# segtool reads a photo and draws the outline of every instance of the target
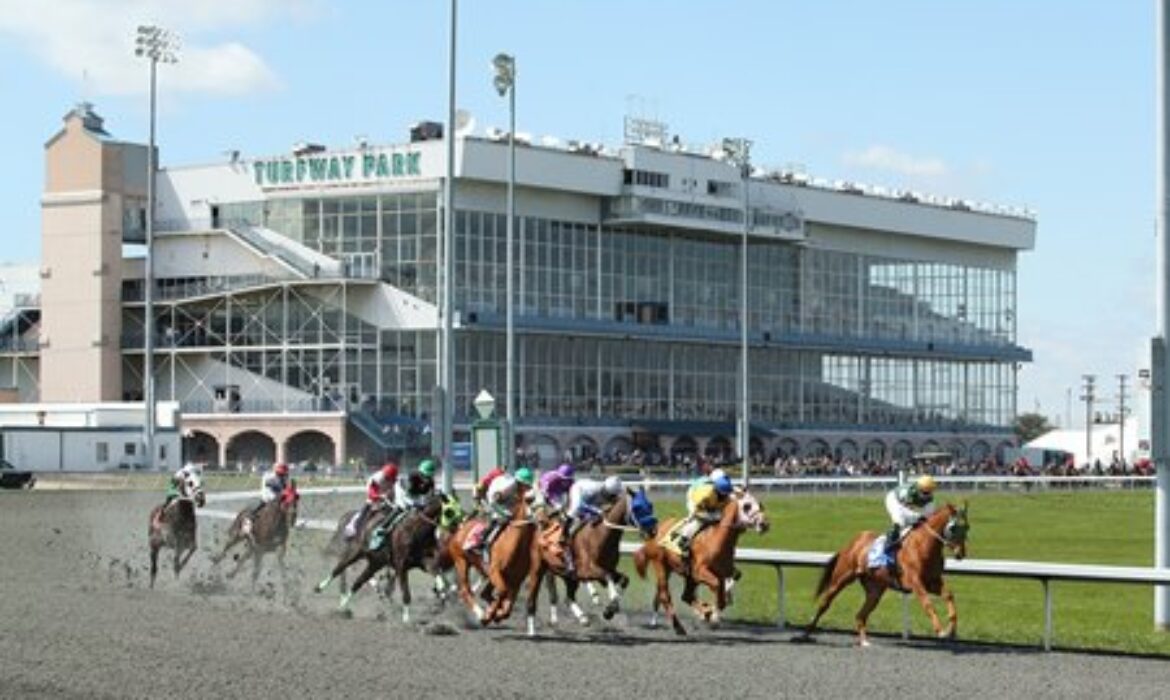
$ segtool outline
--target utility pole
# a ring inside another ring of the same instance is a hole
[[[1086,464],[1091,464],[1093,455],[1092,452],[1092,441],[1091,437],[1093,418],[1093,408],[1095,400],[1095,387],[1096,375],[1087,374],[1082,376],[1085,383],[1084,388],[1084,392],[1080,398],[1086,402]]]
[[[1125,450],[1125,431],[1127,408],[1127,387],[1128,375],[1123,373],[1117,375],[1119,382],[1118,405],[1119,435],[1119,456],[1123,473],[1128,470],[1128,462]]]

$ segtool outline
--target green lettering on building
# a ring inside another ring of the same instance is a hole
[[[292,185],[299,183],[322,184],[417,176],[421,176],[421,154],[417,152],[382,152],[357,155],[339,155],[254,161],[252,165],[254,182],[261,187],[268,187]]]

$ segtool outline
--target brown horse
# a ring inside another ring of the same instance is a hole
[[[285,488],[280,497],[263,505],[255,516],[250,516],[254,507],[248,506],[239,512],[228,531],[228,541],[220,553],[212,559],[213,564],[218,564],[234,546],[242,542],[247,546],[244,553],[235,555],[236,566],[227,574],[228,578],[234,578],[250,555],[253,563],[252,580],[254,586],[259,576],[261,561],[265,553],[276,551],[282,577],[285,572],[285,559],[289,534],[296,523],[299,498],[295,480],[291,480]]]
[[[360,509],[353,509],[344,513],[339,519],[332,535],[322,552],[322,557],[339,561],[362,551],[364,543],[368,542],[373,530],[381,526],[391,507],[389,502],[382,500],[372,507],[372,511],[368,514],[362,526],[362,531],[356,533],[351,537],[347,536],[347,528]],[[342,594],[349,588],[345,569],[336,576]],[[324,589],[319,585],[315,592],[320,592]]]
[[[947,504],[915,526],[903,539],[896,557],[897,567],[901,574],[899,583],[888,567],[869,568],[868,554],[879,534],[871,531],[862,532],[828,561],[824,569],[816,593],[820,603],[815,616],[798,639],[807,640],[837,595],[854,580],[859,580],[866,593],[866,600],[855,617],[859,646],[869,646],[867,635],[867,619],[887,589],[892,587],[914,592],[930,619],[935,633],[941,638],[953,638],[957,630],[957,615],[953,593],[943,580],[944,560],[944,545],[952,550],[958,560],[966,556],[966,538],[969,528],[966,503],[962,508]],[[948,625],[944,630],[932,604],[929,594],[943,597],[947,607]]]
[[[194,473],[187,476],[184,481],[178,484],[178,496],[165,505],[154,506],[150,514],[148,528],[148,540],[150,552],[150,587],[153,588],[157,574],[159,550],[163,547],[171,547],[174,551],[173,567],[176,578],[194,553],[196,549],[197,522],[195,509],[206,504],[200,476]]]
[[[638,575],[644,578],[648,564],[654,565],[657,582],[657,589],[654,602],[655,618],[659,608],[663,609],[677,634],[685,635],[686,631],[676,615],[669,588],[669,577],[672,572],[684,577],[682,599],[703,619],[710,623],[718,623],[727,603],[727,582],[736,578],[738,573],[734,564],[735,549],[739,535],[749,527],[759,533],[767,532],[769,523],[761,505],[755,497],[739,489],[724,505],[718,522],[702,531],[692,540],[689,567],[681,556],[662,545],[658,539],[650,539],[633,555]],[[696,587],[701,582],[715,594],[715,605],[697,599]],[[662,523],[660,530],[669,534],[679,520],[671,519]]]
[[[483,520],[471,519],[464,522],[447,542],[446,552],[454,566],[460,597],[466,606],[484,626],[504,620],[510,615],[520,588],[532,565],[532,540],[535,536],[536,524],[529,516],[527,498],[518,498],[511,517],[491,545],[489,563],[486,568],[479,553],[465,549],[464,544],[473,527],[484,527]],[[484,590],[485,596],[490,589],[490,601],[485,612],[474,598],[470,583],[470,571],[474,568],[484,575],[490,588]]]
[[[423,568],[434,572],[439,533],[454,529],[462,519],[462,508],[457,498],[438,493],[430,497],[421,509],[405,514],[376,547],[370,547],[370,535],[379,524],[373,521],[363,528],[361,535],[340,558],[328,577],[317,585],[315,592],[322,592],[334,578],[343,576],[346,569],[361,559],[365,558],[366,566],[350,588],[342,585],[341,611],[348,611],[352,596],[380,570],[390,566],[391,580],[398,579],[403,605],[403,622],[410,622],[409,608],[412,598],[407,576],[411,568]]]
[[[564,580],[570,608],[581,625],[588,625],[588,618],[576,602],[576,593],[581,583],[602,582],[608,586],[610,599],[602,615],[608,621],[620,610],[620,592],[628,586],[629,578],[618,570],[622,534],[627,531],[638,532],[644,539],[654,537],[658,528],[652,505],[641,488],[637,492],[627,489],[626,493],[604,512],[602,520],[583,526],[568,544],[574,567],[571,572],[567,569],[562,538],[563,522],[559,519],[548,519],[543,522],[538,536],[534,538],[534,564],[529,575],[527,608],[529,635],[535,633],[535,615],[541,580],[548,573]],[[554,584],[549,587],[555,624],[556,589]]]

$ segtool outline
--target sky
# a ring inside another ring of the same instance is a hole
[[[1019,410],[1043,412],[1055,425],[1083,425],[1082,374],[1097,374],[1099,408],[1111,411],[1122,372],[1133,388],[1155,325],[1155,3],[1142,0],[885,0],[763,1],[672,0],[462,0],[458,15],[457,103],[474,115],[479,129],[507,124],[506,104],[492,89],[490,59],[501,50],[517,56],[517,131],[618,145],[625,114],[658,118],[686,143],[702,144],[737,135],[754,140],[753,162],[767,168],[798,164],[815,176],[1030,208],[1038,217],[1037,247],[1020,255],[1018,269],[1018,342],[1035,355],[1020,371]],[[74,103],[90,100],[116,138],[146,143],[149,123],[148,67],[133,56],[135,29],[141,23],[159,23],[182,37],[179,64],[160,66],[158,136],[161,166],[219,162],[234,148],[246,157],[281,154],[301,140],[348,148],[360,136],[375,144],[403,142],[410,124],[421,119],[446,120],[449,1],[281,0],[0,0],[0,115],[6,150],[0,170],[0,263],[38,260],[43,147]]]

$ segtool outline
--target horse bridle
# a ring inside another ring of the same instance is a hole
[[[948,537],[944,534],[947,529],[951,527],[952,523],[958,514],[956,512],[948,516],[947,522],[942,529],[942,533],[936,532],[925,519],[922,522],[922,527],[933,537],[943,545],[953,549],[960,542]]]

